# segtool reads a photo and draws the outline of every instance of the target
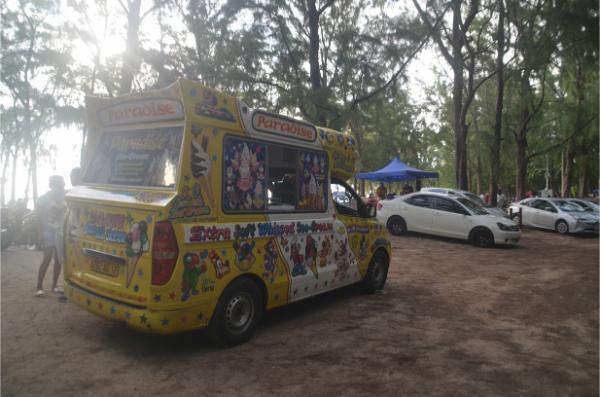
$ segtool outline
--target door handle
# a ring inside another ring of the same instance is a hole
[[[442,215],[441,212],[439,212],[435,211],[434,214],[436,216],[441,216]]]

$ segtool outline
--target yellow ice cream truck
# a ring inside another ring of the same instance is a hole
[[[388,233],[376,222],[374,208],[365,204],[345,181],[353,176],[357,159],[355,140],[350,136],[277,114],[251,109],[239,99],[182,79],[166,89],[109,99],[90,97],[86,101],[89,136],[84,153],[82,185],[68,191],[65,241],[65,292],[70,301],[95,314],[148,332],[168,333],[208,327],[210,336],[224,346],[248,341],[264,311],[343,286],[359,282],[368,293],[384,287],[391,255]]]

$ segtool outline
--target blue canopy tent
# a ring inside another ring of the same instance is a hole
[[[409,166],[404,163],[397,157],[395,157],[384,167],[378,170],[371,172],[365,172],[357,173],[356,176],[359,179],[384,182],[392,182],[410,180],[416,180],[430,178],[438,178],[439,176],[438,172],[423,171]]]

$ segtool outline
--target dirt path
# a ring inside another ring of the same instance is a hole
[[[460,242],[412,235],[393,239],[394,256],[385,293],[365,297],[351,287],[271,312],[249,344],[222,351],[211,346],[201,332],[165,337],[142,334],[96,317],[54,297],[34,298],[33,289],[40,254],[11,248],[2,254],[1,286],[2,330],[1,384],[3,396],[162,395],[261,396],[303,395],[314,396],[404,396],[491,395],[598,396],[598,238],[556,236],[547,232],[527,230],[518,248],[478,249]]]

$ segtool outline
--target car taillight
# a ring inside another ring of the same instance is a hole
[[[156,222],[154,233],[152,248],[152,285],[163,285],[169,281],[171,277],[178,259],[178,247],[175,234],[171,224],[169,221]]]

